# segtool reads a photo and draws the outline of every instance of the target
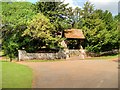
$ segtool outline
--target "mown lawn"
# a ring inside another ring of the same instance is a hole
[[[120,58],[120,54],[116,54],[118,55],[114,55],[104,56],[96,57],[86,58],[86,60],[111,60],[118,59],[119,56]]]
[[[2,88],[31,88],[32,86],[32,71],[29,67],[22,65],[11,62],[2,61]]]

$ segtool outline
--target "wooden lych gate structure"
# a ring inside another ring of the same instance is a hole
[[[62,37],[65,37],[67,39],[61,42],[62,47],[63,46],[66,53],[66,57],[68,58],[72,56],[74,55],[72,54],[77,55],[81,55],[84,60],[85,54],[85,52],[83,48],[81,43],[84,42],[85,38],[83,33],[81,29],[66,29],[68,30],[64,30]],[[68,42],[71,40],[73,41],[76,40],[75,42]]]

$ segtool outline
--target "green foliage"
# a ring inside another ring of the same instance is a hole
[[[117,48],[118,48],[118,36],[117,23],[115,19],[114,21],[112,14],[108,11],[107,10],[104,12],[101,10],[94,10],[90,15],[89,13],[87,17],[83,17],[82,19],[83,25],[83,31],[86,38],[86,48],[88,51],[95,52],[99,53],[99,52],[111,50]]]
[[[96,52],[100,52],[114,49],[118,48],[119,44],[118,40],[120,37],[120,35],[118,35],[120,27],[120,15],[118,15],[113,18],[112,14],[108,11],[104,11],[99,9],[98,10],[94,10],[94,5],[89,2],[86,2],[83,7],[83,9],[76,7],[74,10],[72,7],[68,7],[68,4],[64,4],[63,2],[54,2],[56,0],[53,0],[53,2],[48,2],[42,1],[32,4],[28,2],[2,2],[2,39],[2,43],[5,54],[9,56],[10,58],[11,59],[17,56],[17,51],[18,49],[22,49],[24,46],[25,50],[26,50],[30,52],[34,52],[40,49],[45,48],[49,49],[54,48],[62,48],[60,45],[60,41],[61,41],[65,38],[58,37],[57,34],[59,32],[63,32],[63,30],[73,28],[79,29],[83,29],[84,34],[86,39],[85,42],[84,47],[89,51]],[[76,41],[71,40],[70,42],[69,40],[69,46],[70,48],[71,44],[75,45],[77,47]]]
[[[93,13],[94,9],[94,5],[87,1],[84,5],[83,8],[82,13],[82,17],[85,18],[86,18]]]
[[[24,35],[28,35],[33,38],[48,39],[52,39],[52,35],[51,37],[53,30],[54,32],[54,27],[53,26],[50,22],[49,19],[48,19],[43,15],[38,13],[34,18],[33,16],[33,20],[29,22],[28,21],[28,26],[26,30],[24,31]]]
[[[66,13],[66,6],[67,8],[68,4],[63,4],[63,2],[55,2],[55,0],[50,1],[52,2],[43,2],[45,1],[41,2],[37,2],[35,5],[35,10],[39,13],[43,13],[46,17],[50,19],[50,22],[54,25],[56,32],[61,31],[62,31],[66,28],[68,28],[68,26],[69,26],[67,22],[62,16],[64,16]]]
[[[17,50],[22,48],[22,46],[23,46],[28,43],[26,41],[27,38],[25,37],[21,37],[22,34],[25,29],[26,29],[27,25],[27,21],[30,20],[31,20],[32,16],[36,14],[35,13],[32,9],[32,4],[27,2],[10,2],[12,3],[6,2],[2,2],[2,30],[1,28],[2,32],[2,36],[3,40],[2,39],[3,43],[2,41],[3,48],[5,52],[5,54],[9,56],[10,58],[11,59],[15,57],[16,55],[17,57]],[[27,43],[24,43],[25,42]]]
[[[119,35],[120,31],[120,13],[114,17],[115,21],[117,21],[117,29],[118,33],[117,31],[118,35],[117,34],[118,37],[118,45],[120,48],[120,33]]]
[[[4,24],[8,24],[12,26],[10,27],[17,28],[21,25],[22,25],[26,24],[26,20],[30,19],[30,17],[31,17],[35,14],[32,9],[32,7],[31,9],[32,4],[27,2],[10,2],[12,3],[6,2],[2,2],[2,21],[3,19],[2,23]]]
[[[60,39],[59,37],[54,37],[54,31],[55,31],[54,27],[50,22],[48,18],[47,18],[42,14],[39,13],[35,16],[34,16],[32,20],[28,22],[28,26],[26,30],[24,31],[23,36],[27,35],[31,37],[33,38],[31,39],[38,40],[40,42],[38,47],[40,47],[36,49],[39,49],[43,47],[50,48],[54,48],[55,46],[59,46],[54,44],[57,44]]]
[[[2,43],[5,44],[3,46],[5,55],[6,53],[7,55],[10,59],[10,61],[13,57],[14,59],[16,55],[17,56],[16,50],[17,51],[19,46],[18,45],[16,42],[15,35],[14,35],[9,38],[11,39],[8,39]]]

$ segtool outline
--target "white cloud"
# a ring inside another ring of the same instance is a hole
[[[94,4],[96,10],[97,9],[107,10],[113,13],[114,15],[118,13],[118,4],[119,0],[98,0],[100,1],[96,0],[89,0],[90,2]]]
[[[64,2],[66,5],[68,2],[70,7],[75,7],[74,3],[73,5],[73,0],[65,0]]]
[[[94,2],[105,3],[114,2],[118,2],[120,0],[89,0],[90,2]]]
[[[72,7],[74,9],[76,7],[80,7],[80,8],[82,7],[78,5],[79,1],[78,3],[79,0],[65,0],[64,2],[65,4],[69,3],[69,7]]]

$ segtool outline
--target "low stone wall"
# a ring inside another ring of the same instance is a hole
[[[62,59],[69,59],[70,57],[77,56],[81,56],[81,57],[83,60],[86,56],[85,52],[83,51],[85,50],[79,50],[81,49],[75,50],[71,49],[73,50],[63,49],[65,50],[59,50],[59,52],[55,53],[28,53],[24,50],[18,50],[18,57],[19,61],[24,60],[36,60],[34,59],[39,60],[47,60]]]
[[[32,60],[36,59],[41,60],[48,60],[61,59],[66,59],[67,58],[66,53],[62,50],[61,50],[57,53],[28,53],[24,50],[18,50],[18,55],[19,61],[22,60]]]

